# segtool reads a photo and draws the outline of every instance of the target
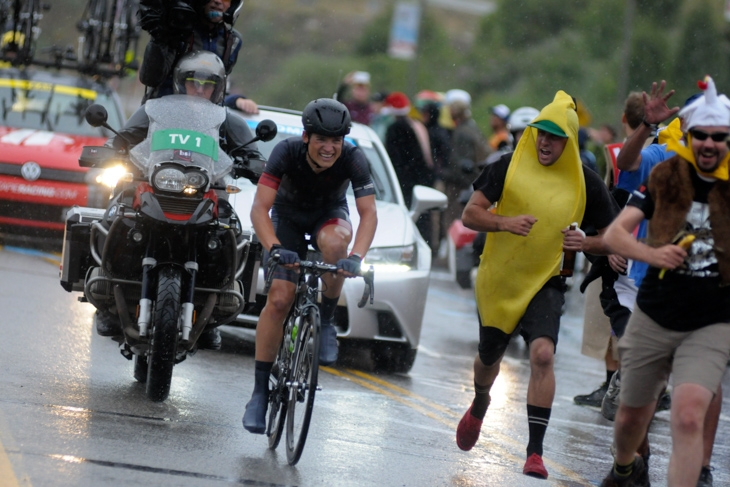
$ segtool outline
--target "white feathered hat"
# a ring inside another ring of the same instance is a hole
[[[703,80],[698,82],[699,88],[704,91],[704,96],[699,97],[691,103],[680,110],[678,116],[683,118],[685,126],[687,130],[699,126],[730,126],[730,99],[723,94],[718,95],[714,81],[708,74]]]

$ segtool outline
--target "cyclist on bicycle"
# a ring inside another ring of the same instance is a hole
[[[265,249],[264,262],[271,256],[278,256],[279,265],[276,269],[266,304],[260,315],[256,336],[254,390],[243,417],[243,427],[252,433],[264,434],[268,398],[269,375],[283,336],[283,325],[294,299],[298,262],[306,257],[308,242],[304,235],[311,235],[310,243],[321,252],[323,261],[339,267],[338,275],[328,274],[322,276],[324,290],[320,306],[321,334],[320,365],[334,364],[338,355],[337,332],[333,325],[333,317],[345,277],[354,277],[359,273],[362,258],[368,250],[376,230],[377,220],[374,188],[366,158],[358,148],[343,139],[350,132],[351,120],[348,108],[334,99],[321,98],[310,102],[303,111],[302,119],[304,130],[301,139],[289,138],[279,143],[272,152],[259,182],[250,217],[256,233]],[[351,181],[360,219],[351,254],[346,254],[353,232],[345,195]]]

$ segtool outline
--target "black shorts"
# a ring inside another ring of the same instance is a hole
[[[486,365],[490,366],[495,364],[505,352],[511,339],[519,333],[529,345],[536,338],[545,337],[550,338],[557,347],[561,312],[565,299],[566,285],[564,279],[559,276],[554,276],[542,287],[530,302],[525,312],[514,331],[510,335],[497,328],[484,326],[479,319],[480,332],[479,353],[480,360]]]
[[[349,217],[349,212],[347,206],[342,206],[311,210],[304,210],[288,207],[273,207],[271,217],[277,238],[285,249],[297,252],[301,260],[305,260],[307,256],[308,245],[312,245],[317,251],[316,237],[321,228],[337,220],[342,220],[352,227]],[[296,283],[298,278],[298,272],[278,266],[274,274],[274,279],[280,279]],[[262,261],[265,270],[269,257],[269,252],[264,251]]]

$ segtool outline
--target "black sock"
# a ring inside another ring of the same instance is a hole
[[[472,405],[470,414],[480,420],[483,420],[490,402],[490,398],[489,394],[491,386],[482,387],[474,382],[475,390],[475,397]]]
[[[273,366],[273,362],[266,362],[255,360],[255,376],[254,393],[268,393],[269,389],[269,378],[271,370]]]
[[[633,472],[634,460],[627,465],[619,465],[618,463],[614,463],[614,472],[615,476],[625,478],[630,476]]]
[[[339,296],[334,298],[329,298],[325,296],[322,296],[320,306],[320,318],[321,326],[328,326],[332,325],[332,323],[338,300],[339,300]]]
[[[529,442],[527,448],[527,455],[528,459],[533,453],[537,453],[541,457],[543,453],[543,441],[551,412],[551,408],[546,408],[535,406],[528,404],[527,408],[529,432]]]
[[[610,382],[613,376],[616,372],[616,370],[611,371],[607,370],[606,371],[606,384],[607,386]]]

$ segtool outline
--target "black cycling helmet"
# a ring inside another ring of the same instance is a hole
[[[226,85],[226,76],[225,67],[222,61],[216,54],[209,51],[194,51],[184,55],[179,61],[176,66],[173,73],[173,86],[175,94],[186,94],[185,84],[187,80],[191,80],[196,83],[201,84],[211,83],[214,87],[209,100],[216,104],[220,104],[224,96]]]
[[[346,135],[350,132],[351,124],[351,117],[349,111],[345,105],[338,101],[330,98],[321,98],[312,101],[304,108],[302,116],[302,123],[305,131],[309,134],[316,134],[333,137],[342,136]]]

